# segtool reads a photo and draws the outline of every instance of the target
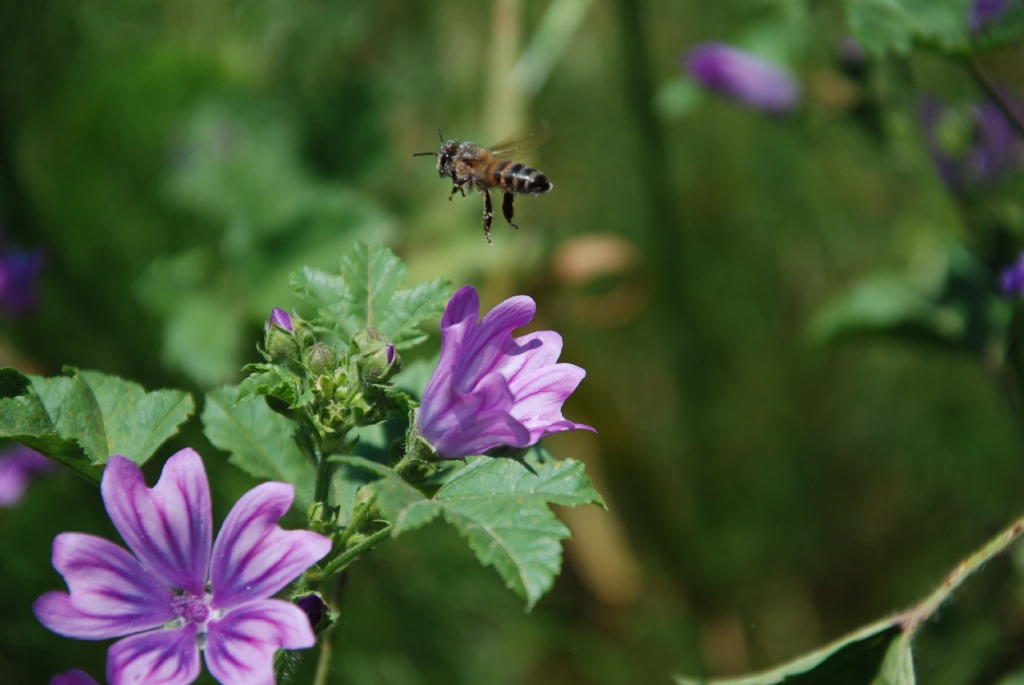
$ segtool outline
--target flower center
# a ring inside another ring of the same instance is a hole
[[[192,594],[186,592],[173,599],[171,605],[176,617],[184,621],[185,624],[191,623],[202,627],[208,619],[210,615],[210,610],[207,605],[207,597],[198,597]]]

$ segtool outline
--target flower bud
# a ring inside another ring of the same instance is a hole
[[[305,613],[314,632],[321,632],[323,627],[321,624],[325,623],[329,625],[330,619],[330,610],[320,594],[316,592],[312,592],[298,597],[293,602]]]
[[[299,358],[299,344],[295,339],[290,328],[286,329],[272,319],[266,328],[266,337],[263,342],[266,352],[275,363],[286,363]],[[291,327],[291,319],[287,324]]]
[[[381,383],[386,381],[402,369],[403,362],[393,346],[381,332],[372,326],[354,335],[353,342],[359,351],[358,363],[362,380],[367,383]]]
[[[293,325],[290,315],[282,309],[276,307],[272,309],[272,313],[267,325],[268,329],[272,326],[276,325],[290,332],[293,332]]]
[[[699,44],[690,50],[685,59],[687,69],[692,77],[706,88],[720,93],[738,102],[756,110],[775,115],[789,114],[798,108],[801,98],[800,84],[788,70],[750,53],[727,44],[712,41]]]
[[[317,342],[306,351],[304,358],[304,363],[310,372],[318,375],[323,374],[330,374],[336,369],[338,361],[338,356],[334,349],[322,342]]]

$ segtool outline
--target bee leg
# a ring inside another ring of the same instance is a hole
[[[513,194],[509,192],[505,192],[504,195],[502,208],[504,217],[511,226],[518,230],[519,227],[512,221],[514,214],[513,202],[514,198]]]
[[[488,188],[483,188],[482,193],[484,197],[484,209],[483,222],[486,240],[489,245],[493,245],[490,234],[493,218],[493,208],[492,199]]]
[[[465,192],[463,186],[458,184],[454,184],[449,196],[449,201],[452,200],[454,193],[457,189],[461,193],[462,197],[465,197]]]

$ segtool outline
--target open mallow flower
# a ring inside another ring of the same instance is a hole
[[[316,640],[305,613],[292,603],[270,598],[330,551],[331,541],[311,531],[285,531],[276,524],[292,504],[294,490],[291,484],[270,482],[259,485],[241,497],[229,513],[213,544],[210,489],[200,455],[187,448],[169,458],[155,487],[147,488],[140,468],[124,457],[112,455],[102,477],[101,495],[113,523],[131,552],[100,537],[77,533],[60,533],[53,542],[53,565],[66,581],[71,593],[52,591],[37,599],[32,610],[43,625],[59,635],[88,640],[123,638],[109,647],[106,671],[107,685],[189,685],[200,675],[200,650],[212,676],[223,685],[271,685],[274,681],[273,659],[276,650],[311,648]]]
[[[801,98],[800,84],[790,71],[784,68],[746,51],[721,42],[709,41],[694,46],[685,56],[686,67],[691,77],[707,88],[724,95],[748,107],[770,114],[779,115],[791,113],[799,106]]]
[[[466,286],[456,292],[447,305],[440,324],[442,339],[440,360],[424,392],[416,418],[418,435],[428,442],[441,458],[452,459],[487,453],[492,450],[521,449],[534,444],[547,434],[580,428],[590,430],[595,429],[565,419],[561,412],[562,405],[586,375],[583,369],[572,364],[556,363],[562,348],[562,337],[554,331],[540,331],[513,339],[511,331],[529,324],[535,313],[536,303],[528,296],[517,296],[500,303],[479,322],[479,299],[474,287]]]
[[[50,680],[49,685],[98,685],[94,679],[86,673],[78,669],[74,669],[63,674],[59,674],[55,676]]]
[[[15,506],[20,502],[32,479],[39,475],[52,471],[56,468],[56,464],[41,454],[19,443],[0,455],[0,508],[6,508]]]

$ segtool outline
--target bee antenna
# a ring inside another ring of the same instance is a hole
[[[437,156],[437,153],[435,153],[431,151],[427,152],[425,152],[417,153],[413,154],[413,157],[430,155],[431,156]]]
[[[439,127],[438,132],[439,138],[442,144],[445,142],[443,136],[442,136],[440,128]]]

